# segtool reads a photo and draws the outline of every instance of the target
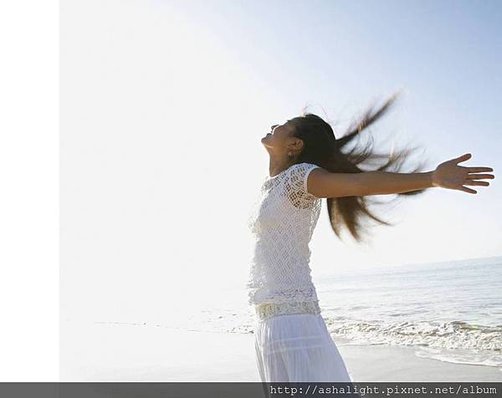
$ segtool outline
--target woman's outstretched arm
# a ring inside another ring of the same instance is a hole
[[[393,194],[437,187],[460,190],[475,195],[476,191],[465,186],[466,185],[488,186],[489,182],[479,180],[495,178],[493,174],[480,174],[478,173],[494,171],[489,167],[464,167],[457,164],[470,158],[472,154],[465,154],[461,156],[442,163],[433,171],[412,173],[401,173],[374,171],[355,173],[332,173],[321,168],[315,169],[308,176],[307,191],[317,197],[327,198],[334,197]]]

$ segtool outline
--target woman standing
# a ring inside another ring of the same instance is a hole
[[[322,198],[326,198],[328,214],[333,231],[341,238],[341,227],[345,227],[357,241],[361,241],[362,219],[368,217],[380,223],[391,225],[369,211],[367,196],[387,194],[415,195],[433,187],[454,189],[473,194],[478,192],[466,186],[488,186],[489,182],[481,180],[495,178],[490,167],[464,167],[457,164],[470,158],[470,153],[442,163],[433,171],[420,172],[420,165],[411,173],[399,173],[403,162],[410,156],[410,149],[388,154],[375,153],[370,143],[362,148],[356,145],[350,150],[345,150],[347,144],[383,115],[397,98],[394,94],[377,112],[369,109],[357,123],[343,136],[337,139],[331,126],[318,116],[310,113],[292,119],[283,124],[272,126],[272,132],[261,139],[269,155],[269,175],[265,180],[249,225],[256,238],[249,282],[249,303],[255,307],[257,317],[254,334],[258,369],[263,382],[353,382],[352,377],[328,331],[320,310],[318,297],[311,276],[309,243],[320,213]],[[377,167],[362,169],[357,165],[384,159],[385,163]]]

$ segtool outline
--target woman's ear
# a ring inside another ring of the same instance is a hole
[[[303,140],[296,138],[294,144],[294,149],[298,151],[301,151],[303,148],[303,144],[304,146]]]

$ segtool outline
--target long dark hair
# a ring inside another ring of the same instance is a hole
[[[315,114],[303,112],[301,116],[291,119],[295,131],[293,135],[303,141],[303,149],[293,163],[312,163],[332,172],[357,173],[376,170],[383,171],[402,172],[404,163],[418,147],[407,148],[387,153],[378,153],[373,148],[373,137],[365,144],[358,143],[349,150],[347,144],[353,141],[363,131],[382,117],[397,99],[398,93],[389,97],[382,106],[375,110],[371,105],[347,130],[341,137],[336,138],[332,126]],[[342,225],[346,227],[354,239],[358,242],[364,241],[362,233],[365,229],[362,220],[370,218],[380,224],[389,225],[393,224],[376,216],[369,208],[370,204],[386,204],[364,196],[348,196],[344,197],[327,198],[327,207],[331,226],[336,235],[341,238]],[[423,189],[396,194],[400,196],[416,195],[426,191]],[[376,161],[384,164],[362,169],[357,165],[370,164]],[[424,163],[421,163],[407,173],[423,171]]]

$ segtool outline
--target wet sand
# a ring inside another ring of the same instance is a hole
[[[255,360],[253,334],[191,331],[144,325],[65,321],[61,325],[60,361],[60,381],[168,381],[172,382],[203,381],[260,381]],[[386,381],[390,382],[399,381],[421,382],[432,381],[502,381],[502,368],[449,363],[415,356],[415,348],[394,346],[353,346],[334,339],[354,381],[361,382]]]

